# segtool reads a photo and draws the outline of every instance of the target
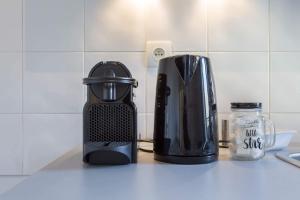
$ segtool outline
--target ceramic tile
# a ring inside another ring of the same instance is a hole
[[[44,1],[36,0],[24,0],[24,44],[25,50],[36,51],[82,51],[84,42],[84,0],[42,0]]]
[[[148,113],[147,116],[146,120],[147,134],[146,138],[149,139],[153,139],[154,127],[154,114],[152,113]]]
[[[30,115],[24,115],[24,174],[32,174],[52,161],[78,145],[82,144],[82,116],[78,114],[53,114],[49,115],[45,114],[36,114]]]
[[[0,113],[21,113],[22,111],[22,54],[20,53],[0,53],[0,89],[1,93],[0,102]]]
[[[138,133],[138,139],[146,139],[147,137],[146,117],[147,119],[146,114],[142,113],[144,114],[138,114],[138,130],[137,135]]]
[[[187,3],[181,0],[162,0],[160,1],[148,1],[147,7],[145,11],[146,13],[146,40],[168,40],[172,41],[174,51],[206,51],[206,9],[205,0],[191,0]]]
[[[300,40],[299,36],[300,32],[300,28],[298,25],[300,19],[299,10],[300,5],[300,1],[294,0],[284,0],[286,1],[278,0],[271,0],[270,3],[270,35],[270,39],[271,51],[300,51]]]
[[[22,138],[22,119],[21,115],[17,114],[0,114],[0,139],[1,137],[0,144],[1,149],[0,154],[0,162],[1,160],[0,169],[0,175],[22,175],[22,145],[23,147]]]
[[[83,87],[82,83],[83,65],[83,53],[26,53],[24,59],[24,113],[80,113],[83,105]]]
[[[268,53],[210,53],[209,56],[211,59],[211,63],[214,74],[216,88],[217,100],[218,112],[230,112],[230,102],[262,102],[263,106],[263,111],[268,112],[269,103],[268,96],[269,91],[268,86]]]
[[[126,1],[120,0],[86,0],[85,21],[85,42],[87,51],[143,51],[145,47],[144,13],[143,8],[143,1],[130,0]]]
[[[300,99],[300,88],[296,86],[300,85],[300,64],[299,59],[300,53],[271,53],[271,63],[270,84],[271,92],[270,90],[271,110],[273,112],[300,112],[300,107],[299,103]]]
[[[298,113],[271,113],[271,119],[274,123],[276,128],[276,130],[297,130],[297,134],[294,135],[291,142],[294,143],[300,144],[300,123],[299,125],[300,118],[300,114]]]
[[[268,51],[268,0],[239,0],[238,2],[235,0],[208,0],[208,47],[209,51]]]
[[[157,74],[157,68],[151,68],[147,69],[146,80],[146,112],[149,113],[154,113],[155,105],[156,90]]]
[[[1,0],[0,3],[0,51],[21,51],[22,49],[22,1],[18,0]]]
[[[97,52],[90,52],[85,54],[85,76],[88,76],[88,74],[92,68],[96,64],[101,61],[118,61],[124,64],[130,71],[132,75],[132,77],[138,80],[138,88],[134,89],[135,96],[134,100],[136,104],[139,113],[144,113],[145,111],[145,103],[146,93],[145,95],[146,86],[145,75],[146,71],[144,59],[144,55],[143,53],[133,52],[105,52],[101,53]]]

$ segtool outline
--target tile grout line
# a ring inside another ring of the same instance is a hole
[[[147,102],[148,104],[147,97],[147,84],[148,68],[147,66],[145,56],[146,58],[146,49],[145,49],[143,57],[144,60],[144,64],[146,68],[144,76],[145,80],[145,84],[144,87],[145,91],[144,102],[144,109],[145,113],[143,114],[144,116],[144,135],[145,139],[149,138],[148,137],[148,125],[147,127],[148,122],[147,115],[145,114],[147,111]],[[144,2],[143,11],[144,29],[144,33],[145,43],[147,40],[148,36],[147,32],[148,28],[148,11],[146,11],[145,3]],[[170,50],[173,51],[173,48]],[[142,135],[143,135],[143,133],[141,133]],[[138,136],[139,138],[139,135]]]
[[[271,52],[270,54],[271,50],[271,33],[270,35],[271,29],[271,10],[270,6],[271,4],[270,0],[268,0],[268,105],[268,116],[270,120],[271,118]]]
[[[83,51],[78,51],[56,50],[26,50],[22,51],[0,51],[0,53],[4,53],[2,54],[9,53],[145,53],[145,51],[101,51],[103,50],[95,51],[87,51],[81,50]],[[267,52],[276,53],[300,53],[300,51],[299,50],[281,51],[272,51],[270,50],[262,51],[256,50],[258,51],[248,51],[250,50],[244,51],[245,50],[239,51],[226,50],[220,51],[222,50],[218,51],[214,50],[214,51],[207,50],[203,51],[187,50],[186,51],[180,50],[182,51],[172,51],[175,53],[183,53],[187,52],[194,53],[269,53]],[[210,45],[207,45],[207,49],[208,47]]]
[[[24,114],[20,113],[0,113],[0,115],[81,115],[82,113],[83,112],[79,112],[77,113],[22,113]],[[289,111],[275,111],[271,112],[262,112],[264,113],[281,114],[300,114],[300,111],[295,112]],[[154,112],[137,112],[138,115],[154,115]],[[220,114],[230,114],[230,112],[217,112]]]
[[[146,50],[145,50],[143,55],[145,68],[145,98],[144,103],[145,101],[145,106],[144,110],[145,112],[143,113],[145,117],[145,128],[144,126],[145,132],[145,137],[147,140],[148,136],[148,126],[149,122],[148,121],[148,117],[146,113],[147,113],[148,107],[148,102],[149,102],[147,98],[148,88],[149,69],[147,65],[145,57],[146,57],[145,52],[146,54]],[[144,8],[144,13],[143,11],[144,17],[144,26],[145,42],[147,42],[148,38],[147,29],[148,31],[148,10],[146,14],[146,12],[145,5]],[[173,55],[174,52],[173,47],[173,45],[171,50]],[[139,135],[138,136],[139,138]]]
[[[86,49],[85,38],[86,37],[85,34],[86,34],[85,31],[86,28],[85,21],[86,5],[86,0],[83,0],[83,52],[84,54]]]
[[[147,127],[148,122],[146,113],[147,111],[147,102],[148,104],[147,97],[147,70],[146,68],[145,76],[146,84],[144,86],[145,91],[145,95],[144,100],[145,98],[144,102],[145,104],[145,108],[144,108],[146,112],[140,114],[146,115],[145,116],[145,125],[144,129],[145,133],[144,136],[145,134],[145,138],[148,138],[148,125]],[[139,135],[138,136],[139,138]]]
[[[21,52],[22,60],[22,71],[21,69],[22,78],[21,85],[22,83],[21,90],[22,90],[21,95],[21,124],[22,140],[21,138],[22,143],[21,162],[21,175],[24,175],[24,161],[25,153],[24,155],[25,146],[25,142],[24,117],[24,16],[25,12],[24,5],[24,0],[21,1],[22,7],[21,13],[22,13],[21,31],[22,36],[21,38],[21,42],[22,54]]]
[[[72,50],[24,50],[24,52],[31,53],[76,53],[89,52],[94,53],[92,52],[99,53],[145,53],[145,51],[114,51],[106,50],[108,51],[102,50],[94,50],[96,51],[88,50],[78,50],[80,51]],[[1,50],[0,52],[1,54]],[[7,52],[9,52],[8,50]]]
[[[206,30],[206,55],[208,58],[209,54],[208,56],[209,52],[209,40],[208,31],[209,33],[208,28],[208,1],[210,0],[205,0],[205,21],[206,25],[205,23],[206,28],[205,26]]]
[[[85,44],[86,38],[85,40],[86,34],[86,25],[85,23],[86,19],[85,21],[86,16],[85,18],[86,10],[86,0],[84,0],[83,3],[84,3],[83,8],[83,61],[82,74],[82,78],[86,77],[85,76],[85,63],[86,51],[85,53],[86,47],[86,42]],[[84,106],[85,103],[85,86],[83,86],[82,89],[82,102]]]
[[[22,112],[0,112],[0,115],[22,115]]]
[[[82,112],[74,113],[49,113],[46,112],[42,113],[23,113],[23,115],[78,115],[82,114]]]
[[[145,85],[145,89],[146,87],[145,92],[146,90],[145,95],[145,110],[147,113],[148,103],[147,95],[148,89],[148,70],[149,70],[146,64],[145,83],[146,81]],[[145,136],[147,139],[148,135],[148,125],[147,127],[148,123],[148,118],[146,114],[145,117],[145,127],[146,133],[145,135],[147,136]]]
[[[10,50],[6,51],[1,50],[0,53],[1,54],[6,54],[13,53],[17,54],[18,53],[22,53],[22,50],[18,51],[19,50],[13,51],[8,51]],[[21,47],[22,49],[22,44]],[[21,38],[21,40],[22,40],[22,39]]]
[[[84,51],[85,50],[80,51],[66,50],[24,50],[25,53],[83,53]]]
[[[273,111],[275,112],[270,112],[270,114],[294,114],[299,115],[300,113],[300,112],[287,112],[289,111],[285,112],[279,112]]]

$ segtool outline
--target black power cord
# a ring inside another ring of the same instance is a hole
[[[151,149],[147,149],[143,147],[142,148],[140,144],[138,144],[138,150],[139,150],[143,152],[149,153],[153,153],[153,150]],[[138,142],[141,143],[149,143],[153,144],[153,140],[147,140],[139,139]]]
[[[228,143],[229,145],[229,141],[227,140],[219,140],[219,146],[219,148],[229,148]],[[224,145],[225,142],[227,144]],[[220,143],[224,143],[222,144],[220,144]]]

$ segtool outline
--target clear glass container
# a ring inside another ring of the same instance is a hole
[[[229,147],[232,159],[241,160],[256,160],[262,158],[265,154],[266,149],[274,145],[275,141],[275,130],[273,124],[270,120],[265,119],[262,113],[262,103],[231,103],[231,113],[229,126],[230,128],[230,140]]]

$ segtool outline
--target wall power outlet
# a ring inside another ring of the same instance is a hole
[[[165,57],[171,56],[172,54],[172,42],[170,41],[147,41],[146,46],[146,51],[147,67],[150,68],[157,68],[159,64],[159,60]]]

